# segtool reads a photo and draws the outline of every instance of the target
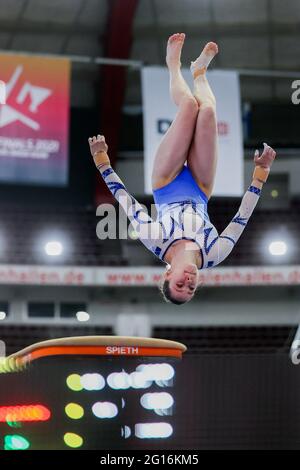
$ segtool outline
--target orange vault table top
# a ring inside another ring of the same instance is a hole
[[[117,336],[81,336],[77,337],[70,337],[53,339],[33,344],[14,354],[6,358],[5,362],[13,363],[17,366],[21,366],[43,357],[47,357],[63,355],[88,355],[111,356],[148,356],[181,358],[183,353],[187,350],[186,346],[178,342],[168,340],[152,338]]]

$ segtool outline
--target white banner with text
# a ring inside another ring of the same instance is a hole
[[[243,176],[243,161],[242,128],[240,90],[238,73],[233,71],[213,71],[207,73],[208,79],[216,97],[217,102],[218,138],[219,156],[214,191],[214,195],[221,196],[239,196],[243,194],[244,185]],[[176,112],[176,107],[171,101],[169,94],[169,79],[167,67],[144,67],[142,72],[143,113],[144,129],[144,156],[145,190],[147,194],[152,194],[151,181],[152,168],[156,151],[164,135],[174,119]],[[183,76],[192,88],[191,75],[189,69],[183,69]]]
[[[149,267],[145,266],[135,267],[77,267],[79,266],[62,267],[7,265],[0,265],[0,285],[71,286],[147,286],[154,286],[158,284],[163,270],[157,267]],[[210,287],[225,286],[260,286],[283,285],[300,285],[300,266],[283,266],[275,267],[269,266],[263,267],[232,267],[216,268],[200,271],[200,276],[199,283],[204,286]]]

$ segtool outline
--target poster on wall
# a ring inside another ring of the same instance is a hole
[[[0,58],[0,79],[5,88],[0,104],[0,182],[19,184],[30,184],[62,186],[67,184],[68,174],[68,157],[69,119],[70,61],[65,59],[34,56],[2,54]]]
[[[244,190],[243,165],[242,124],[241,118],[239,78],[238,73],[231,71],[218,71],[207,72],[208,79],[216,97],[217,103],[218,135],[218,141],[219,155],[215,182],[213,194],[219,196],[241,196]],[[144,129],[144,159],[145,193],[152,194],[151,181],[152,168],[155,155],[160,142],[175,116],[176,112],[176,107],[171,101],[169,94],[169,75],[166,67],[144,67],[142,72],[143,113]],[[182,69],[183,76],[192,88],[192,81],[189,69]]]

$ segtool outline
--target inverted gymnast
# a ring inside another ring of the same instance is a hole
[[[175,119],[161,141],[155,157],[152,176],[153,194],[158,216],[155,222],[146,211],[128,192],[123,183],[111,167],[104,136],[99,135],[89,138],[90,149],[95,163],[109,189],[125,210],[142,243],[162,261],[168,265],[162,277],[161,290],[166,301],[181,304],[191,300],[197,288],[199,269],[211,268],[219,264],[229,255],[242,233],[258,201],[263,184],[266,181],[276,154],[272,148],[265,143],[261,156],[256,149],[254,156],[255,167],[252,182],[242,199],[238,212],[230,223],[220,235],[210,221],[206,206],[212,194],[218,157],[217,139],[216,101],[206,76],[206,70],[214,56],[218,53],[218,46],[210,41],[204,48],[200,56],[191,65],[191,70],[194,80],[193,94],[182,76],[180,58],[185,35],[179,33],[171,36],[168,41],[166,60],[170,75],[170,95],[178,109]]]

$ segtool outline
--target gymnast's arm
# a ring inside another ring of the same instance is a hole
[[[124,210],[134,229],[138,234],[140,240],[148,249],[152,251],[152,248],[155,244],[155,240],[161,237],[161,225],[150,217],[147,211],[134,197],[130,195],[123,183],[111,166],[107,152],[108,148],[103,136],[98,135],[96,139],[96,137],[89,139],[90,148],[95,164],[108,188]]]
[[[253,212],[259,199],[264,182],[266,182],[272,164],[276,155],[275,151],[264,143],[264,151],[260,157],[258,151],[255,152],[254,163],[255,161],[255,168],[252,182],[242,199],[241,204],[238,211],[230,223],[220,235],[211,250],[209,257],[213,262],[212,267],[220,263],[228,257],[246,227],[247,223]]]

